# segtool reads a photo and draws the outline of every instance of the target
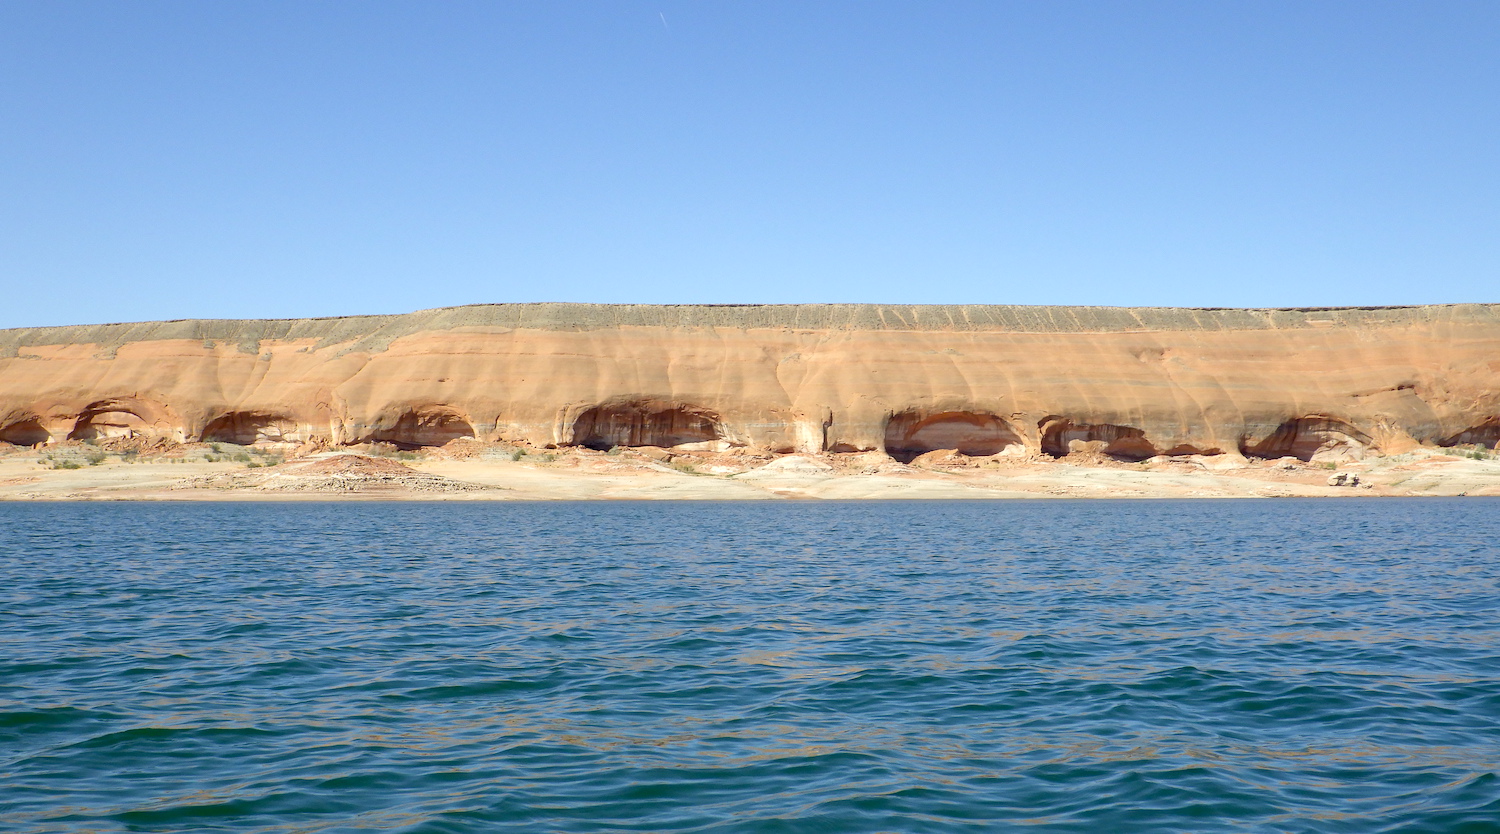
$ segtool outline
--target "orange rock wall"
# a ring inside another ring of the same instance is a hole
[[[190,322],[0,331],[0,432],[33,421],[59,440],[76,431],[82,414],[125,408],[157,434],[193,441],[211,421],[233,411],[277,415],[298,424],[303,438],[349,443],[394,427],[408,411],[438,408],[466,419],[480,438],[568,445],[577,416],[599,404],[647,401],[681,405],[718,415],[722,432],[733,443],[784,450],[881,449],[891,414],[953,411],[997,415],[1034,451],[1041,449],[1039,426],[1050,418],[1139,428],[1159,450],[1182,446],[1232,451],[1252,445],[1289,419],[1317,414],[1346,421],[1388,452],[1443,440],[1500,415],[1500,307],[1486,304],[1354,311],[1215,311],[1137,311],[1102,308],[979,308],[1009,311],[1104,309],[1105,325],[945,323],[808,327],[767,324],[768,308],[702,308],[674,323],[666,308],[629,308],[639,323],[609,307],[565,305],[541,326],[508,326],[515,304],[353,320],[295,322]],[[566,312],[576,307],[585,323],[569,327]],[[888,308],[849,308],[885,317]],[[599,323],[601,311],[626,323]]]

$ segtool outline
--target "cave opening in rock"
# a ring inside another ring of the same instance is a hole
[[[21,446],[33,446],[50,441],[50,434],[42,425],[38,419],[33,418],[14,422],[0,429],[0,442]]]
[[[573,445],[602,450],[618,447],[656,446],[665,448],[717,443],[725,438],[718,415],[709,410],[684,404],[643,401],[629,402],[594,406],[581,413],[573,424]]]
[[[998,454],[1013,446],[1022,447],[1024,442],[1007,422],[993,414],[980,412],[952,411],[933,413],[906,411],[891,416],[886,425],[884,446],[886,453],[900,462],[908,463],[924,453],[940,450],[955,450],[964,455],[979,457]]]
[[[1257,443],[1245,445],[1242,451],[1245,456],[1267,459],[1274,459],[1291,456],[1304,461],[1312,461],[1316,457],[1322,459],[1360,458],[1371,443],[1371,438],[1345,421],[1323,415],[1310,415],[1287,420],[1268,436]]]
[[[445,445],[453,440],[476,437],[476,433],[471,423],[461,414],[455,410],[444,406],[434,406],[410,409],[402,413],[391,427],[377,430],[366,439],[370,441],[388,443],[400,449],[409,451],[425,447],[437,447]]]
[[[67,439],[89,442],[117,438],[128,438],[153,434],[153,425],[144,415],[150,411],[141,404],[131,400],[107,400],[92,404],[81,412]]]
[[[1491,449],[1500,449],[1500,417],[1495,417],[1464,430],[1440,442],[1439,445],[1446,447],[1474,445]]]
[[[300,443],[301,437],[297,423],[284,415],[261,412],[229,412],[209,422],[202,432],[201,439],[205,442],[220,442],[246,446],[258,443]]]
[[[1076,451],[1093,451],[1119,460],[1140,461],[1157,455],[1158,451],[1149,441],[1142,430],[1131,426],[1108,424],[1076,423],[1065,418],[1050,417],[1040,421],[1042,452],[1057,458],[1064,457]]]
[[[1167,456],[1214,456],[1222,454],[1222,450],[1218,448],[1205,448],[1194,446],[1190,444],[1179,444],[1160,453]]]

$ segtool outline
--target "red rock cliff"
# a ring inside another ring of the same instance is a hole
[[[1124,457],[1195,452],[1307,457],[1330,449],[1399,451],[1415,444],[1500,443],[1500,304],[1303,310],[833,305],[691,306],[532,304],[449,308],[402,315],[278,321],[186,321],[0,330],[0,441],[23,444],[133,433],[231,442],[324,440],[336,444],[382,439],[402,445],[436,445],[463,435],[544,445],[744,445],[788,451],[889,450],[898,457],[946,447],[972,454],[1066,452],[1081,446]]]

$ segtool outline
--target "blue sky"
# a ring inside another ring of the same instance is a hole
[[[1500,5],[1493,2],[616,2],[610,3],[8,2],[0,13],[0,327],[192,317],[293,317],[392,312],[482,302],[792,303],[819,302],[1304,306],[1500,301]]]

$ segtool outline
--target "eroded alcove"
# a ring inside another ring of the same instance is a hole
[[[1450,437],[1440,441],[1439,445],[1446,447],[1470,445],[1476,445],[1492,449],[1500,448],[1500,417],[1495,417],[1464,430]]]
[[[1041,447],[1043,452],[1054,457],[1064,457],[1075,450],[1075,442],[1088,445],[1094,450],[1113,458],[1136,461],[1143,460],[1157,455],[1158,451],[1141,429],[1130,426],[1113,424],[1077,423],[1070,419],[1059,417],[1048,417],[1038,423],[1041,433]]]
[[[160,409],[148,403],[130,398],[98,401],[89,405],[81,412],[68,436],[69,440],[93,441],[155,435],[164,433],[153,419]]]
[[[904,464],[925,453],[938,450],[955,450],[968,456],[988,456],[998,454],[1013,446],[1023,446],[1023,440],[1006,421],[990,413],[958,411],[927,413],[919,411],[906,411],[891,416],[887,421],[884,444],[886,453]]]
[[[1195,455],[1204,456],[1212,456],[1219,455],[1223,453],[1221,449],[1216,447],[1202,447],[1189,444],[1179,444],[1161,452],[1161,454],[1168,456],[1191,456]]]
[[[618,446],[645,446],[672,447],[721,441],[724,437],[719,416],[710,410],[685,404],[650,401],[632,401],[597,405],[582,412],[573,423],[572,444],[602,450]]]
[[[298,425],[295,421],[281,414],[251,411],[228,412],[208,422],[201,435],[203,442],[223,442],[249,446],[258,443],[300,442],[302,438]]]
[[[36,417],[10,423],[0,428],[0,443],[7,443],[19,446],[33,446],[48,442],[50,438],[50,434]]]
[[[1345,421],[1325,415],[1309,415],[1287,420],[1268,436],[1254,444],[1246,443],[1241,451],[1248,457],[1271,459],[1291,456],[1304,461],[1312,461],[1314,457],[1327,458],[1361,457],[1371,442],[1371,438]]]
[[[362,440],[389,443],[403,450],[442,446],[456,439],[476,437],[476,433],[472,425],[464,415],[451,407],[437,405],[410,408],[402,412],[388,428],[379,428]]]

